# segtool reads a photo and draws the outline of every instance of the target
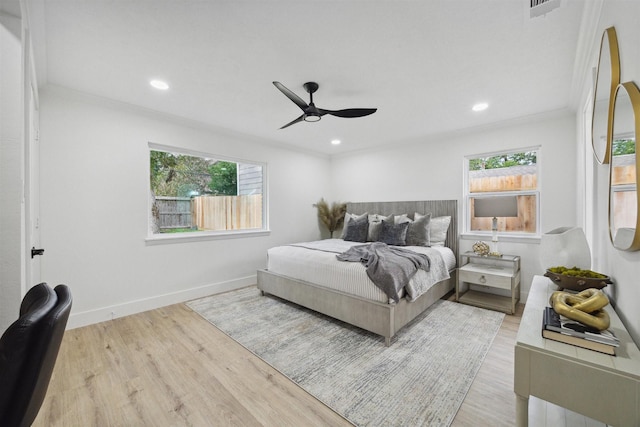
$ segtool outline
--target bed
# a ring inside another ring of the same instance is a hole
[[[453,258],[447,264],[449,278],[444,279],[430,285],[426,291],[412,301],[410,295],[406,295],[396,303],[375,292],[376,286],[370,281],[373,294],[358,295],[352,290],[342,289],[339,285],[349,282],[348,272],[345,277],[310,273],[306,276],[296,271],[310,270],[304,263],[296,269],[295,263],[289,263],[285,255],[280,261],[274,262],[270,258],[268,268],[257,272],[258,288],[265,294],[270,294],[340,320],[384,337],[387,347],[391,344],[392,337],[402,328],[435,302],[453,289],[456,279],[456,262],[458,253],[457,212],[457,200],[437,200],[433,201],[382,202],[347,203],[347,212],[356,215],[371,213],[383,215],[410,213],[431,214],[431,218],[450,216],[451,220],[444,241],[444,247],[449,248]],[[363,274],[365,267],[358,263],[345,263],[354,265],[343,267],[355,274]],[[307,243],[297,245],[287,245],[286,251],[301,251],[306,249]],[[335,253],[324,253],[324,257],[335,257]],[[314,252],[325,252],[321,249]],[[425,251],[434,249],[424,248]],[[361,268],[361,272],[354,271]],[[423,273],[419,271],[416,276]]]

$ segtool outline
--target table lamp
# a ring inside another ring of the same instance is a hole
[[[518,215],[517,196],[494,196],[490,197],[474,198],[474,217],[492,217],[492,242],[490,255],[495,256],[502,256],[498,249],[497,222],[497,217],[517,217]]]

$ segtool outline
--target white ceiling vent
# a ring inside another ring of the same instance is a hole
[[[545,15],[554,9],[558,8],[560,5],[560,0],[529,0],[530,5],[529,10],[529,14],[530,18],[539,17],[537,16]]]

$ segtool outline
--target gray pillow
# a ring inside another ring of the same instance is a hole
[[[406,236],[409,223],[405,222],[400,224],[395,224],[391,221],[387,221],[383,220],[381,224],[380,232],[377,241],[385,243],[389,245],[404,246],[406,245]]]
[[[385,216],[380,215],[376,214],[373,214],[368,216],[369,223],[367,241],[372,242],[377,242],[380,231],[382,220],[393,221],[393,215]]]
[[[340,238],[344,239],[347,232],[348,227],[349,223],[349,219],[353,218],[354,219],[359,220],[357,219],[368,218],[368,213],[364,213],[364,214],[358,216],[354,214],[348,213],[345,214],[345,215],[342,232]]]
[[[430,238],[431,246],[444,246],[447,234],[451,219],[451,216],[443,216],[431,218],[430,225]]]
[[[350,218],[344,239],[346,241],[362,242],[362,243],[366,242],[367,237],[368,225],[368,219],[366,215],[364,217],[357,219]]]
[[[406,237],[406,244],[412,246],[430,246],[430,235],[429,231],[430,227],[431,214],[423,215],[415,213],[413,221],[409,220],[409,224]]]

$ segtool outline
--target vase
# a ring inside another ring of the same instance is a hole
[[[557,266],[563,266],[571,268],[575,266],[581,269],[591,269],[591,256],[589,246],[582,228],[578,227],[561,227],[543,234],[540,245],[540,261],[544,270]]]

